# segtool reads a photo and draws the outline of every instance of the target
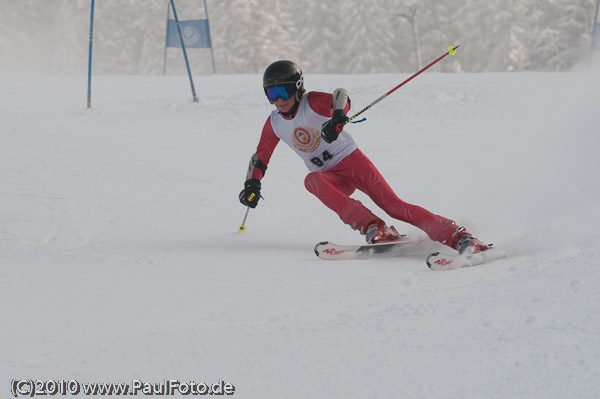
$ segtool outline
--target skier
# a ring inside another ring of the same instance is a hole
[[[351,102],[345,89],[336,89],[332,94],[314,91],[305,93],[302,70],[295,62],[281,59],[268,66],[263,75],[263,88],[268,99],[276,108],[266,120],[256,152],[252,157],[243,190],[239,193],[239,201],[252,209],[256,207],[260,199],[261,183],[273,152],[280,140],[289,145],[305,162],[310,172],[305,179],[305,187],[338,215],[343,222],[364,235],[368,244],[398,240],[401,236],[393,226],[387,226],[383,220],[375,215],[360,202],[349,197],[357,189],[365,193],[383,210],[391,217],[420,228],[432,239],[453,248],[461,254],[482,251],[489,247],[449,219],[436,215],[421,207],[407,203],[398,198],[371,161],[362,153],[343,126]]]

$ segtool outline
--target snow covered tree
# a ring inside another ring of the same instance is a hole
[[[286,59],[299,60],[300,48],[294,37],[294,24],[289,15],[280,5],[278,0],[230,0],[232,1],[208,3],[211,10],[211,26],[214,38],[213,42],[218,71],[222,73],[260,73],[273,61],[277,59]]]
[[[300,44],[300,52],[301,66],[305,72],[322,73],[334,71],[338,64],[338,58],[345,50],[343,31],[344,22],[337,20],[343,0],[334,0],[323,2],[308,1],[303,2],[283,0],[282,5],[293,17],[293,22],[296,27],[295,39]]]
[[[416,68],[416,52],[411,24],[399,15],[417,9],[419,42],[423,64],[437,57],[450,45],[461,44],[458,56],[449,58],[435,67],[436,71],[519,71],[526,70],[565,71],[588,57],[596,0],[444,0],[329,0],[207,0],[217,73],[260,73],[275,59],[291,59],[299,63],[307,73],[329,73],[415,72]],[[0,69],[23,71],[31,70],[65,73],[86,73],[90,0],[19,0],[4,2],[0,20]],[[158,74],[162,73],[166,15],[168,0],[97,0],[94,33],[94,72],[102,74]],[[193,49],[188,52],[193,74],[211,74],[212,68],[209,49]],[[202,0],[175,0],[180,20],[205,18]],[[181,49],[168,49],[168,73],[186,73]]]
[[[342,73],[379,73],[395,70],[396,50],[396,34],[391,28],[392,20],[398,21],[397,10],[388,8],[384,3],[371,4],[364,2],[344,2],[341,9],[344,16],[345,47],[346,51],[340,59],[343,68],[338,70]]]
[[[594,0],[557,0],[549,5],[540,0],[528,1],[529,10],[527,15],[531,30],[527,34],[523,33],[523,39],[529,43],[527,55],[527,69],[547,71],[555,71],[568,70],[587,55],[589,47],[589,39],[590,27],[592,22],[590,17],[595,9]]]

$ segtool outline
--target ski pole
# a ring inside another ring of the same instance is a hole
[[[250,207],[248,206],[244,216],[242,224],[241,223],[238,229],[238,231],[241,233],[245,232],[246,227],[245,224],[247,218],[250,210]]]
[[[385,98],[404,85],[432,66],[448,55],[453,55],[456,53],[456,49],[461,45],[455,46],[450,46],[447,52],[423,68],[401,83],[392,89],[358,112],[346,120],[342,125],[349,123],[358,116]]]

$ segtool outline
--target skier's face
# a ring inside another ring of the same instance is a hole
[[[295,101],[295,98],[296,97],[292,96],[286,100],[283,100],[280,96],[274,103],[274,104],[281,113],[285,113],[289,112],[294,105]]]

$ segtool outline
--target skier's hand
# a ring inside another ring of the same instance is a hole
[[[341,109],[336,109],[333,113],[332,119],[324,123],[321,130],[321,136],[328,144],[336,140],[343,129],[343,124],[348,118]]]
[[[257,178],[253,178],[247,180],[244,184],[244,188],[239,195],[239,199],[242,204],[251,208],[255,208],[260,198],[261,183]]]

